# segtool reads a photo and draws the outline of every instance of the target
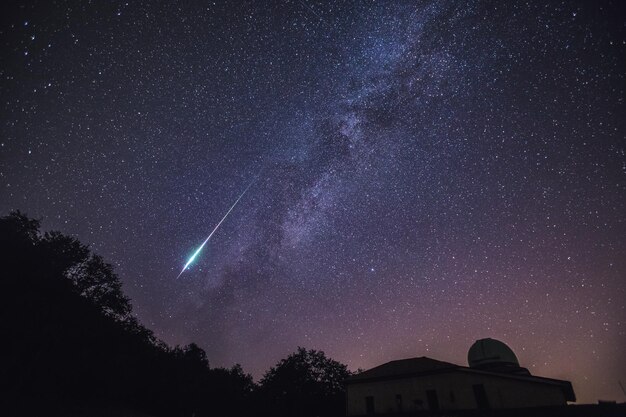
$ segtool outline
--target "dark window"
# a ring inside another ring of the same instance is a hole
[[[365,398],[366,404],[366,414],[371,415],[372,415],[375,413],[374,398],[373,396],[368,396]]]
[[[473,387],[474,394],[478,410],[479,409],[488,409],[490,408],[486,392],[483,384],[474,384]]]
[[[396,394],[396,402],[397,410],[398,412],[402,412],[403,410],[402,395],[398,394]]]
[[[428,405],[429,410],[439,410],[439,403],[437,393],[435,390],[427,390],[426,393]]]

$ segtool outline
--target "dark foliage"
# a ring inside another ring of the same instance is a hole
[[[264,375],[259,392],[263,408],[278,416],[328,416],[345,414],[345,399],[342,383],[350,374],[346,366],[326,357],[323,351],[307,350],[299,346],[297,351],[281,361]]]
[[[112,267],[75,239],[56,232],[39,234],[39,222],[17,212],[0,219],[0,257],[3,272],[0,282],[0,329],[3,339],[0,361],[0,390],[2,394],[2,410],[10,410],[9,415],[42,414],[72,414],[72,410],[90,410],[78,414],[90,414],[94,409],[115,406],[161,416],[246,415],[254,382],[238,365],[231,369],[210,369],[205,352],[194,344],[181,348],[171,349],[157,339],[131,315],[130,300],[122,294],[121,284]]]
[[[0,258],[3,273],[0,279],[0,329],[3,339],[0,355],[0,413],[8,415],[103,415],[182,416],[264,416],[331,416],[345,414],[342,381],[349,375],[346,366],[327,358],[323,352],[300,348],[267,372],[258,387],[238,364],[230,369],[210,368],[206,353],[194,343],[184,347],[170,348],[160,341],[131,314],[130,300],[123,294],[120,281],[109,264],[76,239],[57,232],[39,233],[40,223],[16,211],[0,219]]]

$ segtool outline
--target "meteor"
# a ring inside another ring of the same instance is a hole
[[[256,180],[256,177],[246,188],[233,204],[230,208],[222,218],[213,229],[209,235],[188,260],[179,274],[178,273],[177,279],[179,278],[200,253],[204,247],[227,217]]]

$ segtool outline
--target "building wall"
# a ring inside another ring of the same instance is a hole
[[[478,408],[473,386],[478,383],[483,385],[490,408],[511,408],[556,405],[563,405],[567,403],[560,387],[547,384],[535,383],[491,376],[456,372],[457,373],[438,374],[421,377],[382,381],[351,384],[347,386],[347,412],[349,416],[366,415],[366,397],[371,396],[374,401],[374,411],[378,414],[404,412],[411,412],[429,409],[429,402],[427,396],[427,391],[432,389],[436,392],[440,410],[473,409]],[[401,398],[401,406],[398,400],[398,394]]]

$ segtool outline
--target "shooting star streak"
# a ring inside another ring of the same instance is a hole
[[[180,277],[189,266],[196,258],[202,250],[203,248],[211,238],[217,230],[241,199],[256,180],[256,177],[246,188],[233,204],[230,208],[222,218],[217,224],[208,236],[200,246],[189,259],[184,266],[180,273],[178,274],[177,279]]]

